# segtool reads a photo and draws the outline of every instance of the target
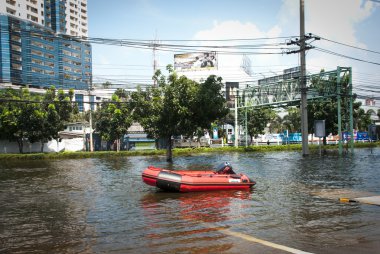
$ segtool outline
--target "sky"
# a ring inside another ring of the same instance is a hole
[[[228,54],[218,54],[218,70],[209,72],[189,72],[184,74],[197,78],[214,74],[221,76],[224,81],[250,82],[266,77],[281,74],[284,69],[299,66],[299,54],[286,54],[288,46],[276,46],[284,49],[257,49],[255,54],[242,54],[235,46],[240,45],[285,44],[300,34],[300,21],[299,0],[200,0],[184,1],[162,0],[114,0],[108,1],[92,0],[88,2],[89,38],[114,39],[113,45],[93,44],[93,75],[94,83],[110,82],[114,84],[126,84],[131,87],[137,84],[148,85],[152,84],[153,66],[153,47],[138,48],[125,45],[120,41],[139,40],[150,43],[196,46],[231,46]],[[317,73],[322,69],[327,71],[335,70],[337,66],[353,67],[353,85],[359,92],[379,97],[380,83],[380,1],[374,0],[305,0],[305,32],[324,38],[310,43],[317,48],[306,51],[306,67],[308,73]],[[174,54],[185,53],[184,48],[164,50],[158,46],[155,52],[155,58],[160,69],[164,70],[167,65],[174,63]],[[241,69],[243,58],[249,59],[251,66],[251,75]],[[365,61],[360,61],[321,52],[320,49]],[[270,52],[281,52],[284,54],[266,54]]]

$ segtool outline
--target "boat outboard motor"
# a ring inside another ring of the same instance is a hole
[[[225,162],[221,164],[217,167],[216,172],[218,174],[235,174],[235,173],[232,168],[231,164],[229,162]]]

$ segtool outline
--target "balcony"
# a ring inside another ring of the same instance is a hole
[[[70,22],[70,27],[73,29],[78,29],[78,25],[71,23]]]
[[[28,14],[27,15],[27,19],[28,19],[34,22],[38,22],[38,18],[32,15]]]
[[[14,0],[6,0],[6,3],[10,5],[15,6],[16,5],[16,1]]]
[[[22,65],[20,64],[12,63],[12,69],[19,70],[21,71],[22,69]]]
[[[55,58],[54,55],[46,53],[45,52],[45,57],[49,59],[54,59]]]
[[[12,42],[16,42],[21,43],[21,37],[15,35],[11,35],[11,38]]]
[[[22,57],[17,55],[12,55],[12,59],[11,57],[13,63],[21,64],[22,60]]]
[[[43,61],[42,61],[38,59],[33,59],[30,61],[34,64],[41,65],[43,66]]]
[[[34,55],[38,56],[43,57],[43,53],[41,51],[35,50],[31,50],[31,54]]]
[[[6,8],[6,12],[12,15],[16,15],[16,10],[12,9],[8,7]]]
[[[31,70],[31,72],[36,73],[43,74],[44,72],[42,69],[34,67],[32,67]]]
[[[33,13],[38,14],[38,9],[34,7],[27,5],[27,10],[33,12]]]
[[[11,45],[11,50],[18,52],[22,52],[22,50],[20,46],[15,45]]]

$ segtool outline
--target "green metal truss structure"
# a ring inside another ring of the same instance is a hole
[[[343,154],[342,118],[349,124],[345,127],[350,137],[349,142],[352,154],[354,141],[353,132],[353,107],[352,84],[352,67],[337,67],[336,70],[327,72],[321,71],[320,73],[307,76],[307,97],[308,101],[313,100],[322,100],[333,97],[337,99],[338,109],[337,108],[338,122],[339,148],[339,154]],[[298,78],[289,79],[281,80],[261,85],[250,86],[245,89],[239,91],[240,95],[235,102],[235,133],[239,133],[237,127],[242,125],[246,138],[246,146],[247,144],[247,109],[251,108],[270,107],[274,108],[278,107],[299,106],[301,98],[301,90]],[[348,112],[342,112],[342,103],[347,103],[346,108],[349,108]],[[239,113],[246,117],[239,117]],[[236,139],[235,146],[238,143]]]

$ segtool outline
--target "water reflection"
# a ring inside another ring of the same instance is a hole
[[[0,215],[0,225],[2,225],[1,236],[1,251],[12,252],[36,253],[51,252],[61,252],[72,251],[80,246],[83,250],[88,247],[85,240],[86,235],[91,235],[92,231],[91,226],[87,224],[85,220],[89,204],[88,200],[84,199],[81,195],[78,196],[76,191],[83,188],[83,181],[79,181],[83,176],[76,170],[57,174],[55,167],[60,165],[53,163],[40,161],[40,163],[34,162],[29,162],[27,167],[21,168],[19,163],[15,163],[15,168],[1,168],[0,201],[2,205]],[[85,182],[91,182],[87,177]]]
[[[240,219],[244,217],[244,200],[251,200],[252,191],[227,191],[212,193],[189,193],[183,194],[162,192],[160,191],[155,193],[149,193],[142,197],[141,202],[141,209],[147,222],[145,239],[147,248],[158,248],[176,253],[186,251],[186,253],[216,253],[229,250],[233,245],[220,230],[228,227],[228,221]],[[194,248],[189,246],[198,246]]]
[[[170,168],[163,157],[142,157],[45,161],[11,161],[0,164],[0,252],[5,253],[172,253],[246,253],[256,249],[260,253],[277,253],[276,250],[250,242],[243,238],[234,236],[234,232],[263,239],[307,251],[320,253],[372,253],[379,248],[380,228],[379,207],[359,204],[339,203],[338,198],[342,195],[380,195],[380,149],[374,149],[373,154],[363,148],[351,157],[326,156],[322,157],[312,155],[305,159],[299,152],[205,154],[194,156],[177,157],[171,169],[209,169],[224,161],[230,161],[237,172],[246,174],[258,181],[253,191],[230,191],[206,193],[169,193],[160,191],[144,184],[141,179],[141,173],[149,165]]]

